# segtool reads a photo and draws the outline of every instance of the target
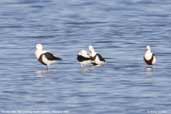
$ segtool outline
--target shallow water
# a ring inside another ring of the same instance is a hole
[[[147,114],[171,114],[171,80],[170,76],[171,62],[171,37],[171,15],[170,11],[171,5],[171,0],[131,0],[127,1],[121,0],[88,0],[84,1],[80,0],[0,0],[0,7],[0,71],[0,111],[11,111],[15,110],[26,111],[66,111],[70,114]],[[107,64],[101,67],[80,68],[76,60],[76,55],[80,49],[86,49],[90,44],[94,46],[98,52],[107,58]],[[35,47],[36,43],[43,43],[46,49],[51,51],[63,58],[63,60],[57,64],[52,65],[47,72],[44,66],[37,62],[34,55]],[[144,64],[143,59],[144,49],[146,45],[150,45],[157,56],[157,64],[150,69]]]

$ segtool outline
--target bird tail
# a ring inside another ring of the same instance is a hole
[[[55,60],[61,60],[63,59],[59,57],[55,57]]]

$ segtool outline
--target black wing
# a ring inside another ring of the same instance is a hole
[[[47,52],[43,54],[45,55],[45,57],[49,60],[62,60],[62,59],[53,55],[52,53]]]
[[[44,65],[48,65],[47,64],[43,62],[43,57],[42,59],[43,55],[44,54],[41,54],[38,60],[38,61]]]
[[[80,62],[87,61],[91,59],[80,55],[77,55],[77,60]]]
[[[104,61],[105,63],[105,59],[99,54],[96,54],[96,56],[98,56],[100,60],[100,61]]]

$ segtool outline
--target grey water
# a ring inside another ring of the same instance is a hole
[[[79,0],[0,0],[0,114],[10,114],[14,111],[21,111],[20,113],[25,114],[25,111],[40,111],[39,114],[48,113],[42,111],[60,111],[57,113],[80,114],[171,114],[171,25],[171,0]],[[80,49],[87,49],[89,45],[93,45],[97,51],[106,58],[107,63],[100,67],[91,67],[81,68],[76,59],[76,55]],[[42,43],[46,49],[63,58],[64,59],[56,64],[51,65],[48,71],[45,70],[45,66],[41,65],[36,59],[34,53],[36,43]],[[157,64],[149,68],[143,61],[143,56],[146,45],[150,45],[157,58]],[[49,112],[51,114],[58,112]]]

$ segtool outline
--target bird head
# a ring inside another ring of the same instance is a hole
[[[151,51],[151,48],[148,44],[146,47],[146,51]]]
[[[87,51],[85,50],[81,50],[79,53],[79,55],[81,55],[85,57],[89,57],[89,55]]]
[[[41,44],[36,44],[36,49],[39,50],[43,50],[43,45]]]

